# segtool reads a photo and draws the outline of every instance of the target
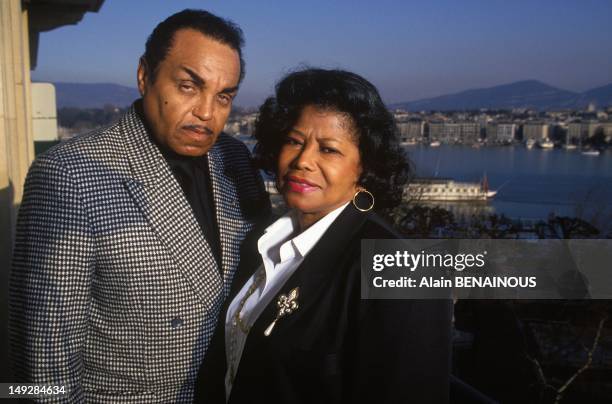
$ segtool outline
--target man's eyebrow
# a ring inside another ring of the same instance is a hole
[[[238,85],[235,86],[226,88],[221,91],[221,93],[226,94],[232,94],[237,92],[239,87]]]
[[[205,84],[205,80],[201,77],[194,71],[187,67],[181,65],[181,69],[187,73],[191,78],[198,86],[202,86]]]
[[[205,80],[194,71],[191,69],[185,66],[181,66],[181,69],[185,71],[197,85],[203,87],[205,84]],[[221,93],[228,94],[232,94],[237,92],[239,87],[237,84],[236,86],[225,88],[221,91]]]

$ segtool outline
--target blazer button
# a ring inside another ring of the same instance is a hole
[[[180,318],[175,318],[171,320],[171,327],[175,329],[181,327],[183,324],[183,320]]]

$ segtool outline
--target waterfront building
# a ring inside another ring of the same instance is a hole
[[[445,123],[443,122],[429,122],[427,126],[428,128],[428,133],[429,141],[438,141],[442,142],[442,141],[444,134],[444,127]]]
[[[442,128],[442,137],[440,141],[443,143],[451,144],[452,143],[458,143],[461,139],[461,125],[457,123],[445,123]]]
[[[596,133],[599,127],[604,128],[605,124],[594,120],[589,120],[587,121],[580,121],[572,122],[568,124],[568,131],[567,138],[569,143],[579,143],[586,139],[593,137]],[[612,124],[609,130],[612,136]]]
[[[460,136],[460,141],[465,144],[472,144],[476,143],[480,140],[481,126],[479,123],[473,122],[464,122],[460,124],[461,131]]]
[[[486,130],[486,135],[488,143],[510,143],[514,142],[516,135],[517,125],[513,123],[505,123],[500,122],[496,123],[491,123],[487,125]]]
[[[549,139],[550,131],[550,126],[548,123],[538,122],[528,122],[523,125],[523,141],[534,141],[536,142],[541,141],[545,141]]]
[[[480,138],[480,124],[473,122],[429,122],[429,141],[439,141],[442,143],[451,144],[455,143],[472,144],[478,142]]]
[[[401,141],[404,142],[412,140],[420,140],[423,138],[425,131],[425,122],[422,120],[411,120],[403,122],[398,122],[397,125],[400,136]]]
[[[566,142],[568,144],[575,144],[580,143],[583,139],[587,138],[587,130],[586,126],[583,126],[582,122],[570,122],[568,125],[568,129],[567,133]]]

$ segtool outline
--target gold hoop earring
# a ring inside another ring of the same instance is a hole
[[[375,199],[372,193],[371,193],[364,188],[358,188],[357,192],[354,195],[352,199],[352,203],[354,207],[358,210],[362,212],[366,212],[371,210],[374,207],[375,203]],[[371,199],[371,204],[369,207],[365,208],[361,208],[358,206],[356,201],[357,197],[360,193],[363,193],[368,195]]]

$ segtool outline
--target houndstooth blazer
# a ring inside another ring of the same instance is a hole
[[[192,402],[196,374],[212,336],[222,302],[227,295],[239,258],[240,244],[259,214],[267,210],[269,201],[259,174],[253,168],[247,147],[222,133],[208,155],[221,250],[221,271],[179,185],[158,149],[151,141],[140,118],[133,108],[118,123],[105,129],[67,141],[37,158],[30,168],[18,220],[10,287],[10,320],[12,352],[19,382],[65,385],[69,393],[64,399],[68,402]]]

